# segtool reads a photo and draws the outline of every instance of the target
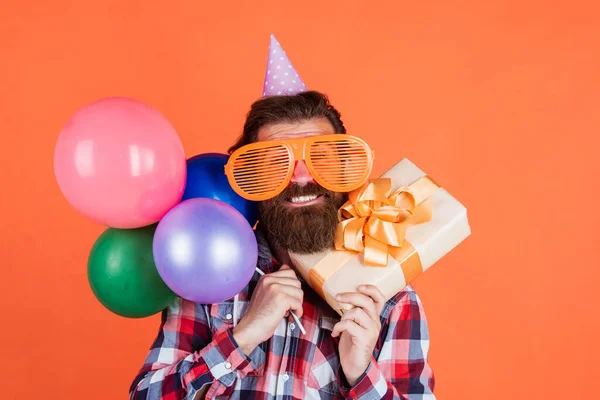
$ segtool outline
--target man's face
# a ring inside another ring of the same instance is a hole
[[[335,231],[338,222],[337,215],[338,210],[346,199],[346,194],[329,191],[318,185],[310,174],[304,161],[297,161],[290,184],[282,193],[271,199],[259,203],[260,215],[260,220],[270,241],[276,248],[301,253],[308,253],[320,251],[329,248],[333,245]],[[297,138],[335,133],[332,125],[326,118],[294,123],[284,123],[265,126],[258,133],[258,141],[277,140]]]

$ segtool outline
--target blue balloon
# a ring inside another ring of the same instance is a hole
[[[224,168],[229,158],[229,155],[218,153],[203,153],[187,159],[187,176],[186,185],[182,201],[193,198],[208,198],[221,201],[233,207],[243,215],[251,226],[254,226],[258,219],[258,207],[257,203],[245,199],[240,196],[232,189],[224,172]]]

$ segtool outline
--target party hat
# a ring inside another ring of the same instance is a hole
[[[306,86],[294,68],[291,62],[282,47],[273,34],[271,34],[270,39],[269,53],[264,80],[263,97],[279,95],[293,95],[307,90]]]

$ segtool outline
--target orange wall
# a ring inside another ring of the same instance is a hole
[[[293,7],[285,2],[248,2],[234,7],[226,2],[182,1],[3,1],[0,11],[0,103],[2,204],[0,301],[2,314],[0,375],[2,398],[95,399],[123,399],[155,333],[159,319],[127,320],[107,312],[93,297],[86,279],[86,260],[90,247],[103,228],[78,215],[61,196],[52,171],[53,148],[60,128],[74,111],[90,101],[113,95],[130,96],[151,104],[165,114],[179,131],[188,156],[209,151],[224,151],[240,131],[249,104],[260,95],[270,32],[275,33],[309,87],[327,92],[341,112],[350,131],[369,140],[377,153],[376,175],[402,157],[409,157],[468,206],[473,235],[415,282],[423,300],[431,328],[431,360],[436,374],[439,399],[500,399],[587,398],[597,378],[600,328],[598,314],[599,246],[598,179],[600,64],[598,8],[574,1],[416,2],[398,1],[381,2],[314,1]]]

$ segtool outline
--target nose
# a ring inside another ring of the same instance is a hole
[[[296,162],[293,174],[291,180],[294,183],[300,186],[304,186],[310,182],[315,182],[309,171],[304,161],[301,160]]]

